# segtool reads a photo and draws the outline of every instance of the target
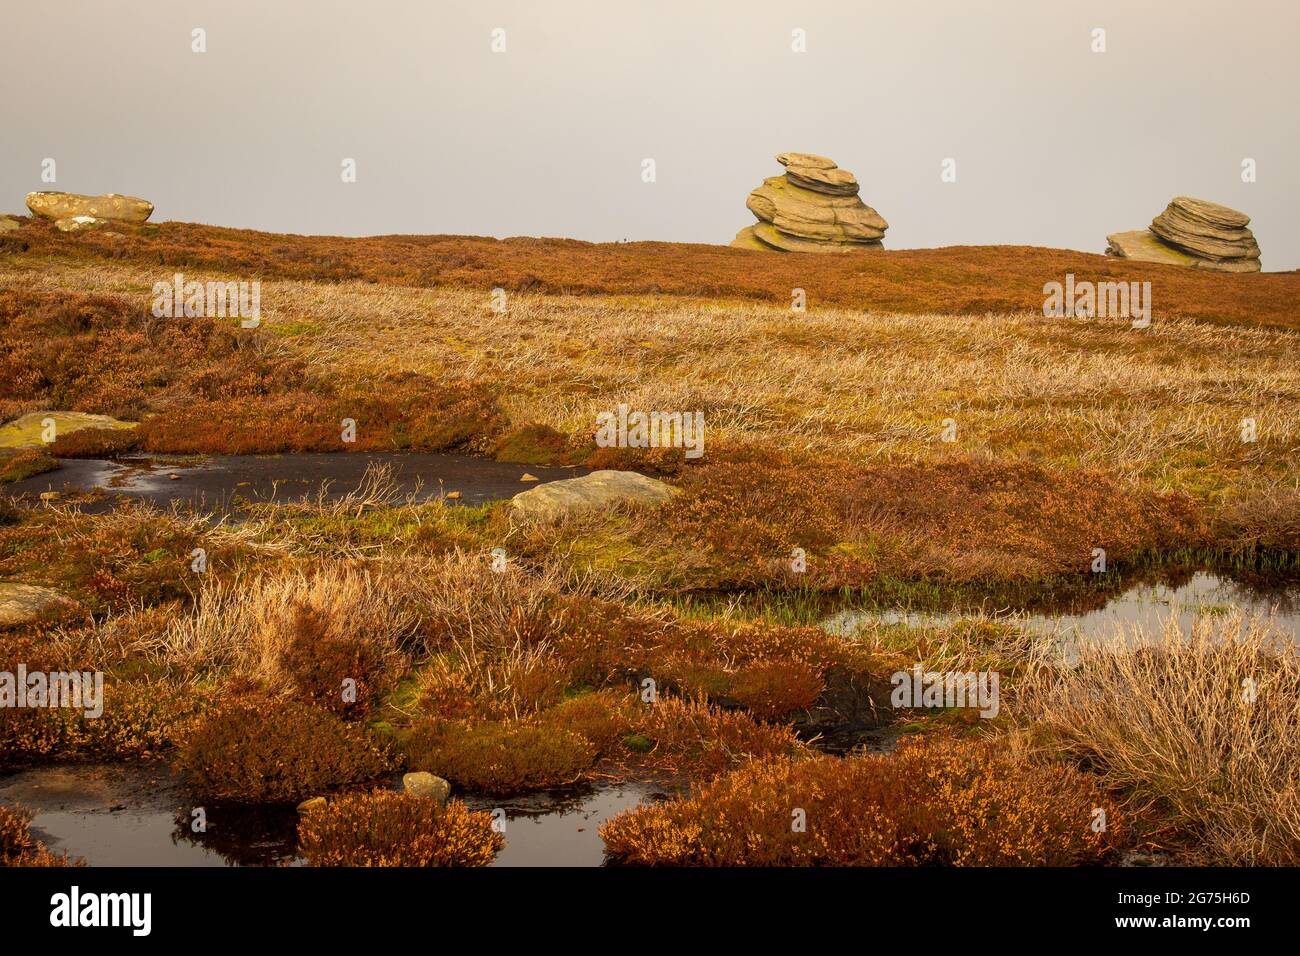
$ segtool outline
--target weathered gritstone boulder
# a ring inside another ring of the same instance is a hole
[[[1108,247],[1105,254],[1112,256],[1133,259],[1139,261],[1152,262],[1194,267],[1193,256],[1164,244],[1151,230],[1143,229],[1107,235]]]
[[[888,223],[874,210],[858,199],[859,184],[851,172],[838,168],[831,159],[813,154],[784,152],[776,158],[787,169],[784,175],[769,178],[749,194],[746,205],[760,223],[741,230],[731,244],[735,247],[800,252],[847,252],[879,249]]]
[[[633,472],[610,470],[600,470],[578,478],[554,481],[515,495],[510,502],[511,513],[519,519],[554,520],[568,515],[605,509],[624,504],[651,506],[661,505],[672,499],[679,491],[666,483]]]
[[[13,582],[0,582],[0,628],[11,627],[26,623],[35,619],[49,608],[59,605],[73,606],[73,602],[57,590],[50,588]]]
[[[1197,269],[1227,272],[1260,272],[1260,249],[1248,227],[1249,217],[1243,213],[1218,204],[1190,197],[1176,197],[1153,221],[1149,229],[1109,235],[1107,254],[1142,261],[1175,264]]]
[[[0,215],[0,233],[5,232],[13,231],[21,228],[21,224],[19,220],[11,216],[5,215]]]
[[[26,204],[34,215],[53,221],[68,220],[82,217],[139,224],[146,222],[154,209],[153,204],[141,198],[111,194],[92,196],[53,191],[28,193]]]
[[[1260,251],[1252,233],[1247,227],[1250,218],[1242,213],[1217,204],[1188,197],[1177,197],[1169,205],[1151,224],[1151,231],[1167,242],[1202,258],[1219,259],[1259,259]]]
[[[450,784],[446,779],[424,771],[416,771],[404,774],[402,781],[403,791],[413,796],[437,800],[439,804],[446,804],[450,794]]]
[[[138,423],[123,421],[104,415],[67,411],[40,411],[26,414],[0,427],[0,448],[24,448],[39,447],[43,445],[44,420],[48,418],[54,420],[55,438],[87,428],[123,430],[136,428]]]

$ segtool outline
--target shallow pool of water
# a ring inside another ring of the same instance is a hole
[[[1166,578],[1136,583],[1115,596],[1076,603],[1076,607],[1043,613],[1025,613],[1012,608],[984,609],[989,614],[1023,622],[1030,629],[1069,643],[1121,640],[1137,631],[1158,635],[1173,622],[1186,634],[1199,619],[1236,613],[1270,618],[1277,631],[1300,645],[1300,587],[1294,581],[1269,585],[1242,583],[1203,569]],[[867,624],[877,623],[919,626],[949,622],[960,616],[960,611],[943,613],[916,611],[902,608],[847,609],[836,612],[823,620],[821,625],[836,634],[850,636]]]
[[[292,807],[261,808],[205,807],[205,830],[196,833],[192,802],[186,800],[182,786],[164,764],[67,764],[30,769],[0,779],[0,803],[22,805],[33,812],[33,830],[54,851],[82,859],[91,866],[189,866],[300,865],[296,842],[297,813]],[[492,863],[496,866],[598,866],[604,864],[604,847],[597,831],[603,822],[621,811],[668,797],[669,790],[642,782],[575,786],[505,800],[482,797],[464,798],[472,810],[504,809],[506,846]]]
[[[384,469],[386,491],[395,501],[410,496],[420,502],[459,492],[449,503],[477,505],[509,497],[542,483],[588,473],[580,467],[526,466],[466,455],[377,453],[309,453],[259,456],[238,455],[188,459],[138,458],[118,460],[60,459],[61,468],[5,486],[5,494],[35,498],[44,492],[101,492],[101,500],[81,506],[86,511],[108,511],[119,497],[167,506],[174,502],[187,507],[220,512],[237,509],[241,502],[314,500],[321,494],[332,501],[366,487],[378,469]],[[538,481],[522,481],[525,474],[533,475]]]

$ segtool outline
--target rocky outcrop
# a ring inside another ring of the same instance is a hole
[[[1246,214],[1215,203],[1191,197],[1176,197],[1153,221],[1149,229],[1114,234],[1107,237],[1109,255],[1142,261],[1175,264],[1198,269],[1228,272],[1260,272],[1260,249],[1248,225],[1250,220]]]
[[[21,222],[14,217],[6,215],[0,215],[0,233],[18,230],[21,226]]]
[[[839,168],[828,158],[813,154],[785,152],[775,158],[787,169],[783,175],[769,178],[750,193],[746,205],[759,221],[756,225],[741,229],[731,244],[735,247],[795,252],[838,253],[879,249],[888,224],[878,213],[859,199],[859,184],[851,172]]]
[[[657,506],[671,500],[678,490],[663,482],[632,472],[612,470],[600,470],[578,478],[554,481],[515,495],[510,502],[511,513],[518,519],[555,520],[571,514],[607,509],[622,504]]]
[[[50,588],[14,582],[0,582],[0,628],[16,626],[36,619],[48,609],[58,606],[73,607],[74,603],[58,591]]]
[[[111,194],[92,196],[53,191],[42,191],[27,194],[26,204],[34,215],[55,222],[83,219],[113,221],[137,224],[145,223],[154,210],[153,204],[141,198]]]
[[[44,445],[45,419],[53,419],[55,438],[84,429],[104,429],[123,430],[136,428],[138,423],[119,420],[109,416],[69,411],[39,411],[26,414],[0,427],[0,448],[26,448],[39,447]]]

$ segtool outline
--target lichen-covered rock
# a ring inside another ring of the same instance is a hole
[[[836,253],[879,249],[889,223],[858,197],[859,184],[851,172],[839,168],[828,158],[812,154],[783,152],[776,158],[786,169],[785,174],[768,178],[749,194],[746,205],[759,221],[757,225],[740,231],[731,244],[737,248],[766,249],[793,252],[823,252]]]
[[[402,782],[404,792],[413,796],[437,800],[441,804],[445,804],[450,796],[451,786],[447,780],[426,771],[415,771],[404,774]]]
[[[0,582],[0,628],[16,626],[33,620],[50,608],[61,605],[72,607],[73,602],[59,591],[50,588],[14,582]]]
[[[1239,273],[1260,271],[1260,250],[1251,231],[1247,227],[1250,220],[1246,214],[1215,203],[1191,197],[1175,197],[1153,221],[1149,229],[1118,233],[1108,236],[1107,254],[1134,260],[1178,265],[1201,270]]]
[[[1164,244],[1151,230],[1143,229],[1118,233],[1107,236],[1108,246],[1107,251],[1108,255],[1142,261],[1184,266],[1192,266],[1192,256]]]
[[[511,514],[521,519],[554,520],[573,514],[606,509],[625,504],[656,506],[671,500],[679,491],[666,483],[634,472],[611,470],[600,470],[581,477],[551,482],[517,494],[510,501]]]
[[[1176,197],[1151,224],[1151,231],[1168,243],[1203,258],[1218,259],[1259,259],[1260,250],[1251,231],[1247,227],[1250,220],[1245,214],[1218,204],[1189,197]]]
[[[41,191],[28,194],[26,204],[34,215],[53,221],[73,219],[83,217],[140,224],[146,222],[154,209],[153,204],[137,197],[109,194],[93,196],[54,191]]]
[[[53,439],[86,428],[123,430],[136,428],[138,423],[119,420],[110,416],[70,411],[39,411],[26,414],[0,427],[0,448],[24,448],[37,447],[47,444],[45,440],[47,418],[53,421]]]

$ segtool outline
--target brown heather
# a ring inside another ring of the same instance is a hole
[[[659,295],[764,302],[788,309],[792,288],[808,289],[811,309],[823,307],[982,316],[988,313],[1042,312],[1044,282],[1074,273],[1078,281],[1152,281],[1162,313],[1216,323],[1300,327],[1300,279],[1293,273],[1228,276],[1129,262],[1097,254],[1023,246],[985,246],[883,251],[867,256],[772,255],[714,245],[649,242],[597,244],[568,239],[401,235],[355,238],[284,235],[175,222],[116,228],[68,237],[40,221],[23,229],[23,253],[14,257],[16,263],[56,260],[151,269],[165,278],[173,272],[213,272],[287,280],[367,283],[385,288],[466,286],[486,290],[499,286],[513,292],[592,295]]]
[[[1091,831],[1093,807],[1113,808],[1113,804],[1087,777],[1069,769],[1036,764],[995,744],[945,740],[904,743],[896,754],[802,760],[776,759],[757,761],[712,782],[694,796],[628,811],[601,826],[609,856],[619,862],[646,865],[764,866],[784,865],[864,866],[950,866],[1069,865],[1115,861],[1128,832],[1118,812],[1108,808],[1105,834]],[[795,812],[803,810],[806,832],[794,832]]]
[[[72,862],[66,854],[56,855],[32,835],[30,829],[31,813],[23,808],[0,804],[0,867],[62,867],[83,865],[80,861]]]
[[[291,698],[254,695],[231,697],[204,713],[187,729],[173,762],[198,799],[247,803],[292,802],[328,791],[372,781],[393,765],[380,740],[360,725],[344,723],[329,711]]]
[[[444,806],[435,800],[382,790],[349,794],[333,799],[326,807],[304,814],[298,828],[301,851],[311,866],[384,867],[487,866],[504,845],[504,838],[493,830],[490,813],[469,811],[459,800],[451,800]]]
[[[575,781],[595,762],[597,749],[581,735],[553,725],[541,726],[526,722],[504,721],[454,722],[430,719],[415,725],[407,734],[404,744],[409,766],[415,770],[425,770],[444,777],[458,787],[496,795],[506,795],[567,784]]]

